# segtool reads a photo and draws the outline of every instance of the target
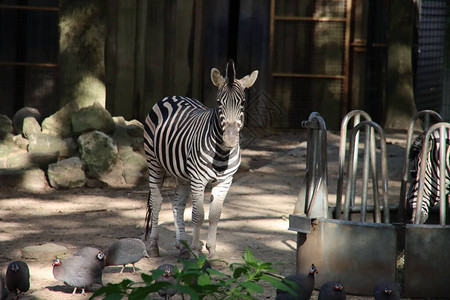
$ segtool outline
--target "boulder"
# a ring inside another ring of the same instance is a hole
[[[0,114],[0,140],[3,140],[7,134],[13,132],[13,128],[11,119],[8,116]]]
[[[119,153],[121,161],[122,160],[124,168],[123,169],[123,176],[127,184],[133,185],[137,185],[141,183],[147,179],[147,166],[146,159],[139,153],[133,151],[131,147],[122,149]]]
[[[69,137],[72,135],[71,124],[71,115],[80,109],[79,105],[75,101],[71,101],[55,113],[52,115],[44,119],[41,125],[42,127],[42,132],[50,135],[62,137]]]
[[[27,138],[33,134],[40,133],[41,131],[41,127],[37,120],[35,118],[31,117],[27,117],[23,120],[23,124],[22,131],[23,135]]]
[[[70,157],[75,151],[74,147],[75,143],[72,139],[63,139],[59,137],[43,133],[38,133],[29,135],[29,139],[28,152],[53,152],[58,151],[61,158]]]
[[[18,135],[13,136],[13,141],[16,146],[21,149],[26,150],[27,150],[29,143],[28,139],[25,138],[20,134]]]
[[[0,141],[0,158],[3,157],[7,157],[20,150],[19,148],[14,142],[12,138],[5,138],[4,140]]]
[[[23,107],[16,112],[13,118],[13,125],[14,129],[17,134],[20,134],[24,131],[22,131],[23,127],[23,122],[27,117],[31,117],[35,119],[39,123],[41,120],[41,115],[39,111],[35,108],[29,107]]]
[[[95,130],[101,131],[105,133],[110,133],[114,131],[115,125],[110,113],[106,109],[96,102],[91,106],[83,108],[76,112],[72,114],[71,119],[72,127],[74,134],[79,134],[90,131]]]
[[[49,165],[47,174],[49,179],[50,186],[57,189],[65,189],[81,187],[85,185],[86,179],[81,160],[77,157],[72,157]]]
[[[67,247],[51,243],[47,243],[42,245],[29,246],[22,248],[22,257],[25,259],[33,259],[44,262],[51,261],[57,258],[61,258],[65,256],[67,252]]]
[[[95,130],[81,135],[78,139],[78,143],[82,161],[88,175],[95,178],[100,178],[101,175],[111,171],[117,160],[118,154],[117,146],[111,137],[100,131]]]

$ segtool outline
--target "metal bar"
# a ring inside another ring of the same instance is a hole
[[[340,134],[339,159],[339,169],[336,195],[336,219],[340,219],[340,216],[342,212],[342,199],[343,191],[344,173],[344,169],[346,158],[347,138],[347,134],[348,122],[353,118],[357,116],[363,116],[367,120],[371,120],[370,115],[365,112],[361,110],[353,110],[345,115],[341,123]]]
[[[296,21],[315,22],[346,22],[347,18],[326,17],[311,17],[291,16],[281,16],[277,15],[279,16],[274,16],[274,20],[277,21]]]
[[[16,5],[10,5],[0,4],[0,9],[8,9],[27,10],[46,11],[59,11],[59,7],[44,7],[34,6]]]
[[[435,121],[440,122],[442,121],[442,117],[436,112],[432,110],[422,110],[413,115],[410,120],[407,135],[407,139],[405,147],[405,152],[403,168],[403,175],[401,183],[400,195],[399,204],[398,221],[403,223],[405,222],[406,196],[406,191],[409,179],[409,157],[410,149],[412,142],[412,137],[413,135],[415,122],[421,118],[425,118],[424,124],[426,132],[429,128],[430,122],[430,117],[433,117]]]
[[[0,65],[7,66],[21,66],[40,67],[58,67],[58,64],[50,63],[37,63],[19,62],[14,62],[0,61]]]
[[[350,52],[351,34],[352,18],[351,20],[352,12],[352,6],[353,0],[347,0],[346,3],[345,27],[344,48],[343,73],[344,79],[343,77],[342,93],[341,106],[340,104],[341,109],[340,113],[341,117],[346,110],[347,111],[349,106],[348,103],[350,87],[350,82],[349,78],[350,70]]]
[[[372,149],[370,144],[371,132],[370,127],[367,126],[366,128],[364,148],[363,174],[363,179],[362,177],[363,182],[361,204],[362,212],[361,210],[360,221],[362,222],[366,222],[367,204],[368,190],[369,168],[369,154]]]
[[[387,165],[386,142],[384,133],[381,127],[376,123],[372,121],[362,121],[353,128],[351,136],[351,145],[350,149],[355,149],[354,146],[356,142],[356,136],[358,132],[364,126],[373,128],[378,132],[381,150],[381,168],[383,187],[383,191],[382,196],[383,200],[384,222],[389,224],[390,220],[388,201],[388,184]],[[350,154],[348,178],[350,183],[347,188],[347,196],[345,200],[344,216],[344,220],[349,220],[350,212],[350,203],[353,201],[355,193],[356,177],[356,168],[354,165],[354,156],[359,154],[357,151],[352,151]],[[367,172],[369,155],[365,160],[363,172]],[[364,210],[368,207],[362,203],[362,209],[361,214],[365,214]],[[380,210],[375,214],[381,214],[380,205],[374,207]],[[371,138],[366,138],[366,143],[371,141]],[[378,190],[374,195],[378,198]],[[370,150],[375,152],[375,146]],[[362,179],[367,181],[367,177]],[[363,181],[363,185],[368,183]],[[374,202],[376,205],[376,201],[374,198]],[[369,148],[366,144],[366,148]]]
[[[440,223],[443,227],[446,223],[446,193],[447,189],[445,184],[446,178],[446,168],[447,164],[446,155],[447,145],[446,141],[447,131],[445,127],[441,125],[440,130],[440,149],[439,154],[440,154],[439,158],[440,158],[439,162],[440,162],[439,168],[440,172],[440,183],[439,181],[440,186],[439,190],[440,194]]]
[[[379,190],[378,181],[379,180],[378,175],[376,163],[376,153],[375,134],[374,130],[371,126],[370,133],[370,158],[371,162],[372,180],[374,205],[375,209],[373,212],[374,212],[374,219],[376,223],[381,223],[381,218],[380,213],[381,209],[380,206],[381,206],[378,195]]]
[[[341,75],[333,75],[315,74],[311,74],[291,73],[272,73],[272,76],[275,77],[286,77],[303,78],[307,78],[326,79],[334,79],[341,80],[345,79],[345,76]]]

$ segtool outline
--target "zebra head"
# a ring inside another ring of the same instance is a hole
[[[236,79],[234,62],[231,58],[227,64],[225,78],[219,73],[221,72],[214,67],[211,71],[211,77],[213,84],[218,87],[218,92],[217,97],[219,117],[220,127],[223,133],[222,136],[225,148],[234,148],[239,142],[239,131],[243,128],[244,122],[244,118],[245,88],[251,87],[257,79],[258,71],[254,71],[250,74],[240,79]]]

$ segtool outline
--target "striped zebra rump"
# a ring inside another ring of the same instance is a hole
[[[426,166],[423,187],[423,197],[420,220],[420,223],[424,223],[428,219],[428,215],[431,208],[440,202],[440,156],[440,132],[437,130],[430,135],[429,146],[429,150],[426,156]],[[411,146],[409,155],[410,175],[410,188],[406,197],[407,203],[409,203],[409,208],[411,216],[411,222],[415,224],[416,216],[416,211],[420,182],[420,172],[422,156],[422,148],[425,136],[425,133],[418,136]],[[446,146],[445,177],[447,195],[450,185],[450,163],[449,159],[450,151],[450,142],[448,132],[446,131],[445,141],[446,140],[445,148]]]

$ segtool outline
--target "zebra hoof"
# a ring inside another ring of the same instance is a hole
[[[189,259],[191,256],[191,254],[188,248],[187,249],[184,245],[180,245],[179,248],[179,259]]]
[[[159,248],[157,247],[153,247],[149,249],[148,253],[149,257],[160,257]]]

